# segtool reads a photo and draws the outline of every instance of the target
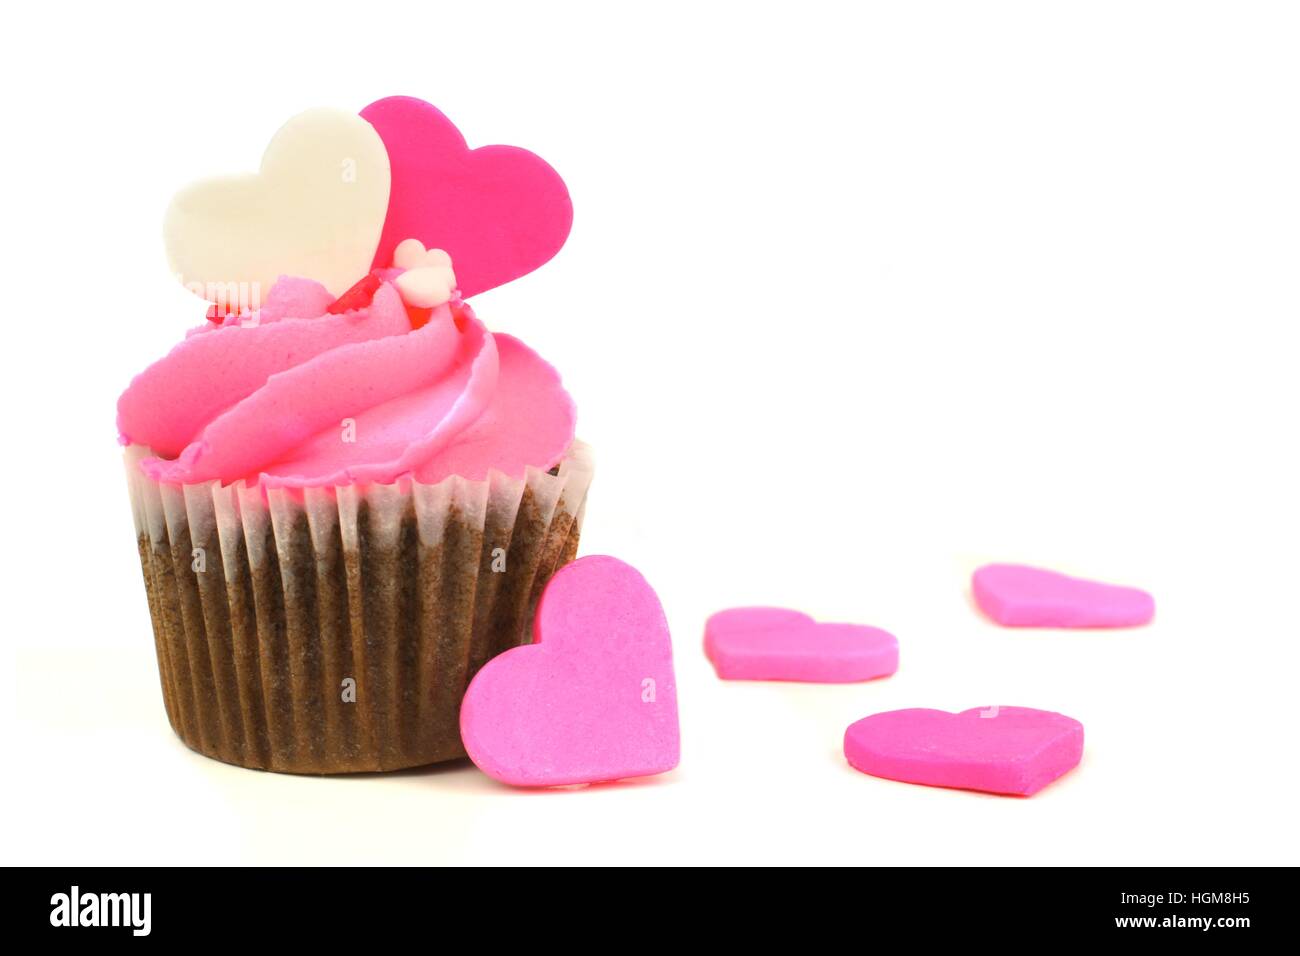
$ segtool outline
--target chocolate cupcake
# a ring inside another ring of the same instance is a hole
[[[118,402],[118,420],[166,712],[180,739],[202,754],[246,767],[307,774],[401,769],[462,756],[458,712],[467,683],[490,657],[529,640],[535,605],[550,575],[575,556],[592,466],[588,449],[574,439],[575,409],[555,370],[517,338],[488,331],[463,297],[534,269],[559,249],[572,218],[562,183],[540,158],[507,146],[470,151],[445,117],[420,101],[394,97],[355,115],[319,110],[297,117],[271,142],[259,176],[209,181],[180,194],[167,215],[167,245],[182,282],[213,299],[208,322],[136,378]]]

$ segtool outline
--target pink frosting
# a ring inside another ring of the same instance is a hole
[[[259,313],[191,332],[173,351],[135,378],[118,402],[118,429],[124,443],[146,445],[158,455],[140,463],[146,475],[166,483],[260,481],[264,487],[317,487],[363,482],[389,483],[407,477],[433,483],[453,474],[480,481],[493,469],[519,478],[530,465],[546,470],[558,463],[574,438],[575,410],[554,369],[517,339],[489,332],[463,302],[437,307],[427,323],[414,332],[396,289],[385,281],[368,307],[340,315],[325,312],[333,297],[314,281],[284,277],[276,283]],[[461,321],[453,321],[453,304]]]

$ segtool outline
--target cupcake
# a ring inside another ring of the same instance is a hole
[[[291,120],[270,143],[258,174],[202,182],[178,194],[167,214],[164,241],[180,281],[209,300],[208,321],[134,379],[119,400],[117,417],[167,717],[180,739],[199,753],[240,766],[296,773],[334,773],[399,769],[460,757],[459,708],[468,682],[490,657],[529,640],[534,608],[548,579],[575,556],[592,466],[589,451],[575,439],[575,408],[555,369],[516,337],[489,331],[464,298],[529,272],[549,259],[566,238],[572,215],[563,183],[541,159],[514,146],[469,150],[453,125],[429,104],[398,96],[371,105],[360,115],[316,109]]]

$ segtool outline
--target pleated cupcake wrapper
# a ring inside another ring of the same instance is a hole
[[[481,482],[452,477],[431,486],[415,482],[295,491],[215,482],[178,486],[151,481],[138,468],[148,450],[134,445],[126,451],[127,474],[166,710],[172,727],[188,746],[208,756],[242,766],[289,772],[332,773],[399,769],[464,756],[458,725],[460,703],[470,678],[493,655],[531,639],[531,622],[542,588],[555,571],[575,557],[593,462],[588,447],[576,442],[554,475],[531,468],[521,480],[494,473]]]

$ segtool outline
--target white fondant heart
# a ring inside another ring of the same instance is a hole
[[[164,239],[171,268],[188,288],[211,301],[230,301],[233,292],[256,308],[280,274],[314,278],[338,296],[369,271],[386,217],[391,178],[388,154],[376,130],[360,116],[340,110],[319,107],[290,119],[268,143],[259,173],[218,177],[194,183],[175,196],[165,216]]]

